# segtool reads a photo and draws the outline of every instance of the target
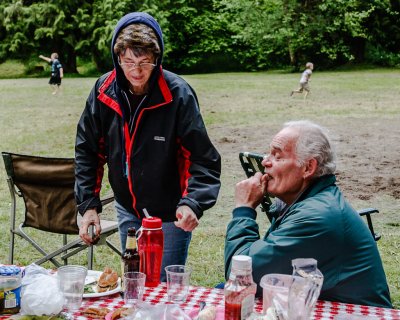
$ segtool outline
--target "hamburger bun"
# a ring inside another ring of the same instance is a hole
[[[87,317],[95,319],[105,319],[105,316],[111,311],[107,308],[103,307],[95,308],[97,307],[89,307],[80,312],[82,313],[81,314]]]
[[[118,285],[118,276],[117,272],[108,267],[106,267],[100,277],[97,283],[97,288],[96,288],[98,293],[109,291],[115,289]]]

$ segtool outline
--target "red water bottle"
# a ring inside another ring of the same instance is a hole
[[[146,281],[145,286],[150,287],[158,286],[160,282],[160,276],[162,263],[164,239],[162,228],[162,222],[160,218],[152,217],[147,218],[143,218],[141,227],[138,231],[137,237],[140,259],[140,272],[146,273]]]

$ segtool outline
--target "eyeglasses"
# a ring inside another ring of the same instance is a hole
[[[133,70],[137,68],[139,68],[143,70],[149,70],[153,69],[156,65],[156,64],[144,62],[138,63],[139,64],[133,63],[121,63],[119,60],[119,64],[121,67],[122,68],[126,70]]]

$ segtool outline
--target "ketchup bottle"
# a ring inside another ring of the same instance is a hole
[[[225,284],[224,290],[225,300],[225,320],[236,320],[247,319],[253,311],[257,286],[254,282],[252,276],[252,261],[251,257],[243,255],[236,256],[233,256],[232,261],[231,272],[228,280]]]
[[[163,254],[164,238],[162,228],[162,222],[160,218],[152,217],[147,218],[143,218],[141,227],[138,231],[137,237],[140,260],[140,272],[146,273],[146,280],[145,287],[156,287],[160,282],[160,278]]]

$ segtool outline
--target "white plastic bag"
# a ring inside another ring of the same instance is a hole
[[[123,319],[130,320],[152,320],[156,319],[161,320],[192,320],[178,305],[172,304],[168,304],[152,305],[145,303],[141,303],[133,314]]]
[[[46,269],[35,264],[32,264],[25,268],[25,273],[22,279],[21,300],[21,309],[20,311],[22,315],[51,315],[60,313],[62,309],[64,301],[63,295],[59,289],[57,277],[50,274]]]

